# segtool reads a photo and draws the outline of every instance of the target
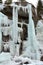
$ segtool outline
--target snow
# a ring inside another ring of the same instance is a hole
[[[26,64],[29,65],[43,65],[43,62],[42,61],[32,60],[26,57],[18,56],[20,57],[15,56],[14,58],[9,54],[11,53],[7,53],[4,52],[0,53],[0,65],[20,65],[22,63],[24,65],[27,65],[25,64],[23,63],[28,62],[30,64]]]
[[[10,54],[11,53],[8,53],[4,52],[6,53],[3,52],[1,53],[0,54],[0,63],[11,59],[12,58]]]
[[[43,65],[43,62],[41,61],[35,60],[33,61],[35,65]]]

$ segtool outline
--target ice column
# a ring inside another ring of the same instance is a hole
[[[24,56],[26,56],[30,58],[39,60],[40,59],[39,46],[38,42],[35,35],[34,23],[32,19],[32,8],[30,7],[32,7],[30,3],[28,6],[29,18],[28,31],[28,38],[26,50],[24,53]]]
[[[34,23],[32,17],[32,8],[31,3],[28,7],[29,13],[29,19],[28,32],[28,48],[26,48],[30,50],[30,54],[33,59],[35,59],[39,60],[40,58],[39,48],[39,44],[36,38],[35,33]]]
[[[13,35],[12,33],[13,42],[9,44],[12,44],[10,46],[10,50],[11,48],[13,49],[9,51],[12,53],[10,54],[15,55],[15,43],[17,43],[17,29],[18,31],[17,26],[17,20],[18,22],[17,15],[18,15],[17,8],[13,6],[13,27],[12,31]]]
[[[13,41],[12,43],[10,39],[10,52],[13,57],[15,54],[15,44],[14,40],[15,32],[15,17],[14,12],[15,14],[15,8],[13,6],[13,21],[12,32],[12,37]]]
[[[16,21],[15,22],[15,34],[16,32],[15,39],[15,43],[17,43],[18,37],[18,9],[19,8],[15,7],[16,12],[15,15],[16,13],[15,17]]]
[[[18,25],[17,27],[18,21],[18,11],[17,7],[13,7],[13,40],[16,44],[17,43],[18,35]]]

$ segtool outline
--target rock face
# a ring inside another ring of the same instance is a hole
[[[9,19],[12,19],[12,7],[8,6],[5,5],[4,9],[0,11],[7,16],[8,16]]]
[[[37,11],[38,19],[42,19],[42,16],[40,15],[43,15],[43,1],[41,0],[39,0],[37,8]]]
[[[0,0],[0,3],[2,3],[2,0]]]
[[[6,0],[5,3],[5,4],[9,4],[12,3],[12,0]]]

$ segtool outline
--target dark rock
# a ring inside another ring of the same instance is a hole
[[[25,62],[24,64],[29,64],[29,62]]]

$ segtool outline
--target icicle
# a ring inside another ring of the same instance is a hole
[[[16,20],[15,15],[16,15],[15,12],[16,14],[15,7],[13,7],[13,24],[12,31],[12,35],[13,43],[10,39],[10,52],[13,57],[15,54],[15,34],[16,36],[15,28],[16,30],[15,25],[16,21],[15,18]]]
[[[16,27],[16,31],[15,29],[16,37],[16,42],[17,44],[18,36],[18,8],[16,8],[16,17],[15,15],[16,19],[16,23],[15,21],[16,25],[15,23]]]
[[[39,60],[40,59],[39,46],[38,42],[35,35],[34,23],[32,19],[32,15],[31,4],[28,5],[29,14],[29,18],[28,31],[28,38],[26,50],[23,55],[31,58]]]
[[[30,49],[31,53],[34,53],[34,57],[32,58],[39,60],[40,60],[40,56],[39,49],[39,44],[37,40],[35,35],[34,22],[32,19],[32,12],[31,8],[32,10],[31,5],[29,5],[29,31],[28,29],[29,33],[28,31],[29,35],[28,44],[32,45],[31,46]],[[35,44],[36,44],[36,45],[35,46]]]
[[[13,42],[11,42],[10,51],[12,55],[15,55],[16,47],[15,49],[16,45],[15,43],[17,43],[18,35],[18,24],[17,26],[18,20],[18,11],[17,7],[13,7],[13,27],[12,32],[13,30],[12,36]],[[12,51],[11,49],[12,47]]]

